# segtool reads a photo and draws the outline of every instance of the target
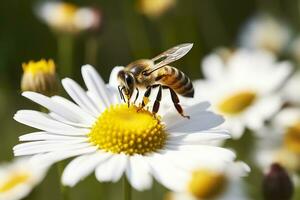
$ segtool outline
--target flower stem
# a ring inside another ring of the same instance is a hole
[[[124,200],[131,200],[131,194],[132,190],[131,186],[126,177],[127,176],[124,176],[123,183],[123,184]]]
[[[126,1],[121,1],[122,3],[122,11],[124,23],[126,24],[126,28],[128,40],[130,47],[132,55],[135,59],[137,59],[141,57],[149,58],[152,54],[151,53],[151,44],[148,37],[147,30],[145,29],[145,25],[142,20],[141,17],[137,16],[136,12],[134,12],[134,7],[130,0],[129,2],[128,0]]]
[[[59,180],[60,189],[61,195],[63,200],[70,200],[70,196],[69,193],[68,188],[61,183],[60,178],[62,175],[62,174],[64,167],[62,162],[58,162],[60,163],[57,163],[57,172]]]
[[[97,64],[97,60],[98,52],[99,41],[97,37],[93,36],[92,36],[86,40],[85,49],[85,64],[90,64],[94,66]]]
[[[62,76],[72,76],[72,69],[73,61],[72,63],[73,55],[74,38],[72,35],[64,34],[59,34],[58,37],[58,56],[59,68]]]

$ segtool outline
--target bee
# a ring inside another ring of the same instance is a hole
[[[127,65],[124,69],[119,71],[117,76],[119,83],[118,89],[121,97],[123,101],[128,103],[128,107],[130,104],[130,100],[135,90],[137,91],[136,96],[134,102],[135,103],[139,95],[139,88],[143,88],[146,89],[143,98],[140,109],[144,108],[149,102],[149,97],[153,88],[158,88],[158,92],[155,100],[153,106],[152,111],[155,115],[158,111],[160,106],[160,102],[162,98],[162,90],[166,89],[170,91],[171,98],[174,105],[179,114],[184,117],[189,118],[190,117],[185,115],[179,101],[177,94],[181,95],[185,97],[194,97],[194,88],[190,79],[181,71],[174,67],[167,65],[181,58],[187,54],[192,48],[193,44],[189,43],[185,43],[174,47],[166,51],[151,59],[141,59],[133,62]]]

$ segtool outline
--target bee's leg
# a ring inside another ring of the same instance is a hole
[[[160,102],[162,97],[162,87],[163,86],[159,85],[159,88],[156,99],[155,100],[152,110],[152,113],[156,114],[158,111],[160,106]]]
[[[126,101],[122,92],[122,91],[124,87],[123,86],[122,90],[120,85],[118,86],[118,90],[122,101],[123,100],[125,104],[126,102]]]
[[[143,99],[141,104],[141,108],[140,109],[144,108],[148,103],[149,101],[149,95],[150,97],[152,87],[150,86],[149,86],[144,94]]]
[[[138,98],[139,94],[139,90],[136,86],[136,89],[137,93],[135,98],[134,103],[135,104]]]
[[[172,101],[176,109],[180,115],[186,118],[190,119],[190,116],[184,115],[183,110],[180,104],[178,96],[175,91],[171,88],[167,86],[163,86],[163,89],[169,89],[171,96]]]
[[[142,99],[141,107],[138,109],[140,110],[144,108],[149,102],[149,97],[151,93],[152,88],[155,88],[159,86],[159,84],[155,84],[155,85],[148,86],[146,92],[144,94],[143,101]]]

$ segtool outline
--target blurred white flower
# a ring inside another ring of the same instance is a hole
[[[45,2],[36,7],[36,12],[39,18],[45,23],[56,31],[66,33],[77,33],[81,31],[87,31],[85,30],[95,29],[99,28],[102,20],[100,12],[94,8],[84,7],[77,7],[76,5],[69,3],[57,1]]]
[[[205,101],[186,108],[186,112],[191,118],[187,119],[174,112],[162,113],[160,117],[144,109],[138,111],[138,107],[132,104],[129,107],[121,101],[117,88],[113,87],[116,83],[112,82],[106,85],[94,68],[90,65],[82,66],[82,75],[88,91],[86,91],[71,79],[67,78],[62,81],[63,87],[76,104],[62,97],[57,96],[49,97],[33,92],[23,92],[24,96],[46,108],[51,112],[47,114],[31,110],[20,110],[15,114],[14,119],[21,123],[41,130],[42,131],[27,134],[20,137],[20,141],[26,141],[14,147],[14,156],[35,155],[31,161],[46,165],[72,157],[76,157],[65,169],[62,176],[62,183],[72,187],[95,170],[97,180],[117,182],[125,173],[132,186],[138,190],[144,190],[150,188],[152,184],[152,177],[171,190],[180,191],[183,183],[188,177],[187,170],[200,163],[231,162],[235,157],[234,153],[224,148],[213,146],[209,142],[227,139],[229,135],[225,130],[215,128],[224,122],[223,118],[207,110],[210,105]],[[116,75],[117,70],[113,70],[112,77]],[[110,78],[111,82],[116,78]]]
[[[283,91],[282,91],[284,99],[287,103],[297,106],[300,106],[300,72],[297,72],[293,74],[293,75],[288,81],[283,88]]]
[[[76,26],[77,26],[79,30],[88,30],[95,29],[95,30],[100,28],[100,25],[102,21],[102,17],[100,11],[95,9],[96,8],[83,7],[81,8],[79,8],[74,17],[74,22]]]
[[[260,140],[258,141],[256,150],[254,153],[255,160],[259,166],[265,171],[273,163],[279,163],[291,172],[295,172],[300,170],[300,131],[300,108],[290,107],[291,108],[286,108],[279,112],[276,116],[270,123],[267,127],[259,131],[261,136]]]
[[[18,200],[23,198],[27,196],[31,192],[33,188],[41,182],[46,174],[47,168],[39,166],[29,162],[28,158],[21,158],[13,160],[12,163],[4,163],[0,164],[0,200]]]
[[[291,35],[291,31],[288,25],[283,21],[277,19],[265,14],[261,14],[253,17],[248,21],[242,29],[239,38],[239,44],[243,47],[253,49],[263,49],[277,53],[281,52],[285,48],[286,48],[290,39]]]
[[[292,57],[299,63],[300,63],[300,36],[299,36],[295,38],[294,38],[289,47],[290,48],[289,51]]]
[[[176,0],[138,0],[137,3],[138,3],[137,7],[138,11],[147,16],[153,18],[161,16],[163,14],[171,8],[175,6],[176,2]]]
[[[202,64],[203,73],[206,79],[194,81],[195,93],[194,101],[207,100],[211,102],[215,112],[220,113],[225,117],[226,121],[223,125],[231,131],[234,138],[239,138],[244,131],[245,127],[254,130],[258,130],[263,126],[264,122],[279,110],[283,102],[277,91],[283,84],[291,72],[292,68],[289,62],[276,62],[275,58],[273,55],[263,51],[254,51],[241,49],[235,52],[225,61],[219,56],[215,54],[210,55],[205,58]]]
[[[233,163],[220,163],[213,166],[205,165],[201,167],[196,168],[191,174],[190,178],[185,185],[184,192],[180,193],[172,193],[168,194],[166,200],[212,200],[210,199],[219,200],[231,200],[235,199],[242,200],[246,200],[248,199],[246,194],[243,190],[243,182],[241,178],[245,176],[250,172],[250,168],[244,163],[240,162],[235,162]]]

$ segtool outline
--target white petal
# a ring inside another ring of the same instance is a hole
[[[39,141],[27,142],[19,144],[13,147],[13,150],[17,150],[28,149],[33,148],[31,147],[44,146],[45,144],[45,148],[47,145],[55,145],[59,146],[60,145],[64,145],[73,144],[82,143],[82,141],[66,140],[52,140],[48,141]]]
[[[215,132],[212,130],[211,132],[207,131],[208,132],[204,132],[185,134],[177,134],[171,133],[173,134],[169,136],[169,141],[168,139],[167,144],[193,144],[197,145],[202,144],[206,144],[212,141],[217,140],[224,140],[230,138],[230,135],[224,131]]]
[[[245,163],[241,161],[239,161],[232,163],[228,168],[228,172],[227,172],[229,176],[230,177],[237,179],[241,177],[243,177],[247,176],[250,172],[251,170],[249,166]]]
[[[122,98],[121,100],[120,94],[117,88],[118,87],[114,87],[110,85],[107,85],[108,89],[109,90],[112,103],[113,104],[118,104],[123,103]]]
[[[170,200],[197,200],[196,197],[193,196],[193,195],[186,192],[176,192],[178,193],[172,192],[173,193],[169,194],[170,196]],[[219,198],[218,200],[220,200]]]
[[[81,137],[75,136],[77,137],[71,136],[66,136],[53,134],[45,132],[33,132],[35,133],[31,133],[23,135],[19,137],[19,141],[30,141],[47,140],[54,140],[58,141],[65,140],[63,141],[70,140],[76,140],[84,142],[88,140],[88,138],[86,137]]]
[[[188,115],[194,114],[196,113],[200,113],[206,110],[210,107],[210,103],[206,102],[202,102],[195,105],[191,106],[190,105],[187,109],[186,107],[185,113]],[[167,114],[163,116],[163,121],[169,126],[167,127],[171,127],[179,121],[183,119],[184,118],[177,113],[175,112],[171,112],[169,113],[165,113]]]
[[[73,187],[75,185],[81,180],[82,180],[86,177],[91,173],[92,173],[99,163],[104,161],[112,155],[108,154],[105,154],[107,153],[97,151],[97,152],[90,154],[81,156],[74,159],[67,165],[62,175],[62,183],[65,185]]]
[[[189,173],[188,172],[176,167],[172,164],[168,162],[163,158],[165,157],[158,154],[155,154],[148,158],[149,163],[151,167],[151,171],[156,180],[162,184],[169,189],[178,192],[182,191],[185,189],[185,185],[189,177]]]
[[[129,164],[127,168],[126,174],[129,181],[132,186],[139,191],[143,191],[143,190],[151,188],[152,182],[152,178],[150,174],[150,169],[149,165],[142,156],[138,155],[134,155],[136,156],[131,156],[129,160]]]
[[[126,155],[122,154],[113,154],[110,159],[109,159],[104,162],[99,164],[99,165],[96,169],[96,178],[101,182],[116,182],[120,179],[122,175],[125,170],[128,163],[128,159]]]
[[[120,70],[124,69],[124,67],[122,66],[117,66],[115,67],[114,67],[110,74],[109,83],[107,86],[108,87],[111,94],[112,101],[116,104],[122,103],[122,100],[119,93],[118,88],[119,84],[117,75]]]
[[[64,88],[66,91],[75,102],[82,108],[87,111],[95,117],[96,117],[99,115],[100,111],[99,107],[96,105],[94,103],[87,95],[85,92],[76,82],[69,78],[66,78],[62,80],[62,84]]]
[[[125,68],[122,66],[117,66],[113,68],[110,74],[109,83],[110,86],[117,88],[119,84],[117,74],[118,76],[119,71],[123,70]]]
[[[248,127],[253,130],[257,130],[261,128],[264,124],[264,121],[272,117],[278,111],[279,111],[283,103],[280,97],[275,95],[269,95],[268,97],[262,98],[248,111],[247,116],[246,122]]]
[[[219,147],[204,145],[198,145],[200,146],[193,145],[192,148],[190,146],[186,145],[177,148],[181,150],[172,150],[172,148],[167,148],[171,150],[168,150],[160,151],[160,154],[166,158],[163,158],[172,164],[177,166],[183,169],[190,170],[194,169],[200,165],[217,165],[220,163],[231,163],[236,158],[235,154],[231,151],[227,149]]]
[[[30,110],[20,110],[15,114],[14,119],[19,122],[32,127],[49,132],[65,135],[86,135],[90,131],[89,129],[81,128],[76,128],[51,119],[47,114],[41,112]]]
[[[300,73],[298,70],[289,80],[284,87],[282,92],[285,100],[294,104],[299,105],[300,101],[300,93],[295,91],[300,91]]]
[[[81,119],[87,123],[88,124],[93,124],[96,118],[94,117],[74,103],[68,100],[67,99],[60,96],[52,96],[51,99],[56,102],[60,104],[61,104],[69,109],[74,111],[77,115],[81,117]]]
[[[38,154],[32,157],[31,160],[34,164],[45,165],[43,166],[51,165],[54,163],[58,162],[65,159],[80,155],[89,154],[94,152],[97,151],[97,147],[93,146],[88,146],[90,147],[80,148],[72,148],[65,150],[60,150],[42,154]]]
[[[83,65],[81,69],[83,79],[89,91],[93,93],[95,98],[97,98],[98,103],[99,105],[103,104],[106,108],[107,107],[110,105],[110,100],[108,94],[109,94],[107,90],[106,86],[103,80],[99,75],[95,69],[90,65]]]
[[[59,151],[65,151],[73,149],[86,148],[92,146],[88,143],[82,143],[81,141],[63,142],[58,143],[57,141],[39,141],[35,142],[30,142],[17,145],[14,148],[14,155],[16,156],[20,156],[37,154],[50,152]]]
[[[87,121],[83,121],[84,119],[83,120],[77,112],[63,105],[64,104],[60,104],[54,101],[50,98],[41,94],[33,92],[23,92],[22,95],[27,98],[37,103],[46,108],[52,112],[53,112],[69,121],[76,123],[84,123]]]
[[[224,64],[222,60],[219,56],[215,54],[212,54],[204,58],[202,65],[202,68],[204,76],[208,79],[216,80],[217,79],[223,76],[224,72]]]
[[[229,130],[233,139],[238,139],[243,135],[245,128],[245,122],[242,121],[244,120],[239,119],[235,120],[237,119],[226,119],[224,125],[223,123],[221,127],[223,127]]]
[[[300,118],[300,109],[297,107],[289,107],[280,111],[276,116],[273,121],[274,125],[275,126],[283,128],[295,125],[299,120]]]
[[[101,113],[105,111],[106,107],[106,105],[104,105],[102,101],[99,101],[99,99],[98,95],[90,91],[88,91],[86,92],[87,96],[91,99],[92,102],[93,100],[94,105],[97,105],[100,112]]]
[[[276,67],[275,65],[273,72],[272,70],[272,76],[269,77],[272,78],[270,81],[272,83],[273,89],[272,91],[282,88],[282,87],[287,80],[291,73],[292,73],[293,67],[290,62],[280,62],[282,63],[278,63]]]
[[[90,128],[92,124],[90,123],[87,124],[79,123],[72,122],[64,118],[59,115],[58,115],[55,113],[51,112],[47,114],[53,119],[60,122],[74,127],[85,128]]]
[[[185,133],[198,132],[209,129],[214,128],[220,125],[224,122],[224,118],[221,116],[209,111],[202,111],[198,112],[195,112],[187,113],[190,117],[190,119],[183,118],[183,117],[177,114],[178,115],[172,124],[170,126],[167,122],[166,124],[168,132],[172,133],[173,132],[181,132]]]

